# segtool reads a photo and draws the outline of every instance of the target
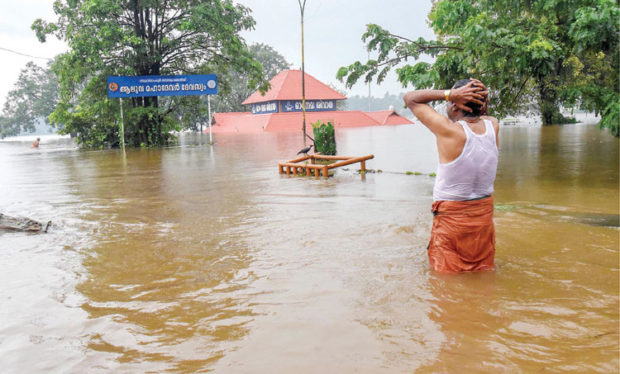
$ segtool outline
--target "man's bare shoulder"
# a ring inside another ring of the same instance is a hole
[[[455,123],[447,117],[438,113],[428,105],[419,105],[412,110],[417,119],[438,137],[453,137],[455,130]]]
[[[499,121],[497,118],[490,116],[483,116],[480,118],[484,119],[489,120],[491,121],[493,125],[497,132],[498,129],[499,131]]]
[[[462,126],[458,121],[454,121],[450,119],[446,118],[445,129],[444,127],[443,137],[453,139],[465,139],[466,137],[465,131]]]

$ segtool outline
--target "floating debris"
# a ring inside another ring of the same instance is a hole
[[[13,217],[5,215],[0,212],[0,230],[22,231],[27,232],[43,232],[47,233],[48,229],[52,222],[49,220],[45,226],[41,223],[37,221],[28,218],[20,217]]]

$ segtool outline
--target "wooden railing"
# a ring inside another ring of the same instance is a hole
[[[334,168],[348,165],[360,162],[360,168],[362,172],[366,172],[365,161],[374,158],[374,155],[370,155],[358,157],[334,156],[316,154],[312,155],[303,156],[287,162],[279,163],[278,167],[279,171],[279,174],[294,175],[305,174],[303,175],[309,176],[314,175],[317,180],[321,175],[325,178],[328,178],[329,170]],[[336,160],[337,162],[330,164],[316,164],[316,160]],[[310,159],[310,163],[299,164],[301,162],[306,161]]]

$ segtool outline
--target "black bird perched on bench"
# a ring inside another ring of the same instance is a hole
[[[300,150],[297,154],[297,155],[302,154],[306,154],[304,155],[308,156],[308,153],[314,145],[315,144],[311,144],[311,145]]]

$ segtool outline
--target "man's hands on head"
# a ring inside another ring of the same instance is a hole
[[[486,113],[486,103],[488,95],[488,91],[485,85],[480,81],[470,77],[470,82],[464,86],[451,90],[450,95],[450,100],[460,109],[467,112],[472,112],[472,109],[466,106],[467,103],[472,102],[478,104],[483,105],[483,113]]]

